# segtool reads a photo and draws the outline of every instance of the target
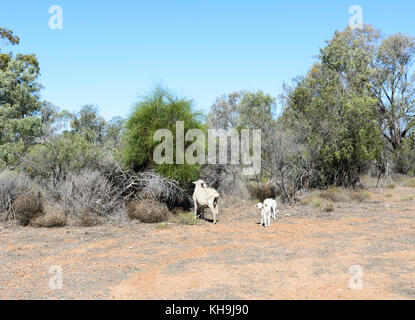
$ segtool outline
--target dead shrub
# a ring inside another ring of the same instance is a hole
[[[144,223],[159,223],[169,220],[170,212],[168,208],[165,204],[154,200],[146,199],[145,200],[130,202],[127,206],[127,213],[130,219],[137,219]]]
[[[55,228],[64,227],[66,224],[66,216],[64,212],[60,207],[56,205],[53,206],[51,205],[46,206],[45,211],[43,215],[31,220],[30,225],[34,227],[43,228]]]
[[[109,181],[104,175],[97,171],[89,170],[83,170],[78,173],[71,173],[67,174],[66,180],[60,183],[49,186],[49,188],[54,195],[55,200],[61,204],[66,214],[71,220],[78,221],[88,212],[92,215],[101,216],[105,216],[110,215],[117,211],[122,205],[123,201],[120,195],[121,191]]]
[[[249,191],[252,199],[256,199],[262,202],[266,199],[270,199],[268,198],[275,199],[278,195],[278,189],[275,184],[271,183],[256,183],[248,185],[248,189]]]
[[[23,174],[16,173],[11,171],[6,170],[1,172],[0,173],[0,220],[14,220],[16,217],[13,208],[13,204],[18,197],[23,194],[23,193],[36,188],[32,182],[28,177]]]
[[[35,219],[41,216],[44,212],[43,203],[43,199],[40,191],[36,192],[26,192],[18,197],[13,204],[13,211],[16,218],[20,225],[25,226],[29,225],[32,219]]]

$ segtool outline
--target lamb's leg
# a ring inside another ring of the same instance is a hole
[[[264,224],[264,214],[262,210],[261,211],[261,226],[265,225]]]
[[[276,220],[277,219],[276,216],[277,209],[275,205],[272,209],[273,209],[273,219]]]
[[[194,219],[197,220],[197,201],[194,199],[193,198],[194,202]]]

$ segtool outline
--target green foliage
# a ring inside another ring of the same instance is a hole
[[[37,137],[42,134],[42,119],[38,116],[42,106],[39,94],[42,87],[37,81],[39,74],[39,68],[37,58],[33,55],[24,55],[18,54],[15,58],[10,54],[0,54],[0,168],[9,165],[16,165],[18,158],[21,157],[28,147],[34,144]],[[0,38],[3,39],[3,44],[19,44],[19,38],[14,36],[10,30],[0,28]]]
[[[281,121],[297,132],[307,147],[307,153],[313,169],[311,186],[324,187],[334,185],[352,186],[359,182],[360,177],[366,169],[368,162],[379,157],[382,149],[376,104],[376,100],[352,88],[344,89],[345,84],[341,75],[323,63],[314,66],[306,77],[298,81],[297,85],[288,95],[286,107]]]
[[[158,172],[164,176],[178,181],[186,186],[197,179],[200,169],[200,165],[180,164],[176,164],[176,159],[174,156],[174,164],[170,164],[156,165],[153,160],[153,154],[155,147],[161,142],[153,141],[154,133],[159,129],[168,129],[173,133],[174,141],[174,151],[176,146],[176,121],[183,121],[185,132],[190,129],[204,129],[199,119],[200,115],[192,111],[192,102],[186,99],[178,98],[168,91],[159,87],[157,87],[151,94],[145,97],[136,105],[135,109],[126,123],[125,127],[123,156],[125,165],[137,171],[147,168],[153,168]],[[185,142],[185,148],[188,146],[193,142]]]
[[[64,112],[66,117],[70,122],[69,124],[71,128],[73,133],[80,134],[89,142],[94,143],[100,143],[104,141],[105,131],[107,124],[104,118],[99,115],[98,108],[92,105],[84,105],[78,113],[74,113]]]
[[[90,143],[84,136],[79,133],[65,133],[60,136],[51,138],[44,143],[33,146],[24,158],[24,165],[31,171],[33,175],[40,176],[46,178],[52,177],[57,181],[63,180],[68,172],[78,171],[85,168],[93,169],[97,167],[100,160],[103,156],[103,150],[98,145]]]
[[[226,129],[231,129],[235,128],[239,129],[244,128],[251,128],[256,129],[265,128],[269,122],[273,122],[273,109],[275,109],[275,98],[261,91],[254,92],[246,91],[241,91],[224,95],[217,99],[211,108],[211,111],[208,116],[208,123],[209,127]]]
[[[14,35],[13,31],[6,28],[0,28],[0,38],[2,42],[0,49],[1,50],[3,46],[8,45],[18,45],[20,41],[19,37]]]
[[[401,145],[397,153],[395,161],[395,172],[403,174],[415,175],[415,135],[411,135],[411,136],[403,140]]]

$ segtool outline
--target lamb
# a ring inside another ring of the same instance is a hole
[[[277,202],[273,199],[266,199],[265,201],[264,199],[263,205],[266,207],[270,207],[272,210],[273,219],[275,220],[277,219],[276,215],[279,211],[277,209]]]
[[[213,215],[215,225],[217,222],[217,215],[219,214],[218,207],[218,202],[220,195],[216,190],[212,188],[208,188],[206,184],[203,180],[199,180],[194,182],[195,186],[194,194],[193,195],[194,207],[195,219],[197,219],[197,212],[198,206],[203,207],[209,207],[209,208]]]
[[[264,205],[263,203],[259,203],[255,205],[255,207],[261,210],[261,226],[263,225],[266,227],[270,227],[271,216],[272,212],[272,208]]]

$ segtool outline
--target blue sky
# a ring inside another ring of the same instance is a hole
[[[276,97],[282,92],[282,84],[308,71],[325,40],[330,38],[335,30],[345,28],[351,15],[347,12],[351,5],[362,5],[364,22],[372,24],[387,34],[400,32],[415,35],[415,2],[398,0],[392,2],[379,0],[368,1],[320,0],[313,1],[245,0],[204,0],[160,0],[144,1],[52,0],[15,0],[2,3],[0,14],[0,26],[12,29],[21,39],[21,43],[13,52],[34,53],[39,57],[41,70],[42,98],[64,109],[75,111],[85,104],[96,104],[105,118],[128,115],[134,103],[160,81],[179,94],[193,99],[197,110],[207,112],[217,96],[241,89],[254,90],[262,89]],[[50,16],[49,7],[53,5],[60,5],[63,10],[63,30],[51,30],[48,24]]]

